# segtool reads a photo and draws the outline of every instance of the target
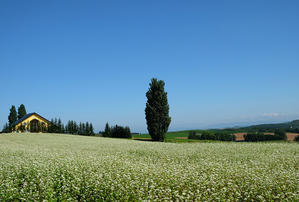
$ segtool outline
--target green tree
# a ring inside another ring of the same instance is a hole
[[[169,106],[167,97],[167,93],[164,90],[164,88],[165,84],[163,80],[158,80],[154,77],[151,81],[149,89],[146,94],[147,100],[145,111],[146,120],[147,124],[147,128],[151,137],[152,137],[152,140],[157,141],[164,141],[165,137],[165,134],[168,130],[171,121],[171,117],[169,115]]]
[[[85,123],[82,123],[82,128],[81,135],[84,135],[85,134],[86,126],[85,128]]]
[[[27,114],[26,109],[24,105],[25,104],[21,104],[18,109],[18,119],[20,119],[26,115]]]
[[[90,123],[89,128],[89,132],[91,136],[94,136],[94,129],[92,123]]]
[[[84,135],[88,135],[89,136],[90,135],[89,132],[90,127],[89,129],[89,123],[87,121],[85,125],[85,130]]]
[[[80,121],[79,125],[78,134],[81,135],[83,134],[83,125]]]
[[[6,123],[5,124],[3,127],[3,128],[2,132],[5,133],[9,133],[10,132],[9,125],[10,124]]]
[[[64,133],[64,127],[60,118],[59,118],[57,123],[58,129],[58,131],[56,132],[60,133]]]
[[[105,130],[103,134],[104,137],[110,137],[110,131],[111,133],[110,128],[108,122],[107,122],[105,126]]]
[[[10,113],[8,117],[9,124],[9,128],[12,129],[13,125],[13,123],[17,121],[17,114],[16,109],[14,105],[13,104],[10,110]]]
[[[287,139],[285,131],[282,129],[275,129],[274,134],[274,135],[278,137],[278,139],[285,140]]]

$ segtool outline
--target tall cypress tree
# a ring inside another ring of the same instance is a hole
[[[94,133],[94,129],[92,123],[90,123],[89,126],[89,131],[90,135],[92,135],[93,137]]]
[[[85,129],[86,131],[85,123],[82,123],[82,135],[85,135]]]
[[[13,124],[13,123],[17,121],[17,114],[16,109],[14,105],[13,104],[10,110],[10,113],[8,117],[9,124],[9,128],[12,128]]]
[[[108,122],[107,122],[105,126],[105,130],[103,134],[104,137],[110,137],[110,132],[111,134],[110,128]]]
[[[90,123],[86,122],[85,127],[85,133],[84,131],[85,135],[90,135],[89,132],[90,127],[89,129],[89,124]]]
[[[10,131],[8,123],[5,123],[5,124],[2,131],[3,133],[7,133],[10,132]]]
[[[26,109],[24,105],[25,104],[21,104],[18,109],[18,119],[20,119],[26,115],[27,114]]]
[[[80,121],[79,126],[78,134],[81,135],[82,135],[83,131],[82,123]]]
[[[57,128],[58,126],[57,131],[59,133],[63,133],[63,131],[62,127],[63,127],[61,119],[59,117],[57,124]]]
[[[171,121],[171,117],[169,115],[169,106],[167,97],[167,93],[164,90],[164,88],[165,84],[163,80],[158,80],[154,77],[151,81],[150,86],[146,94],[147,100],[145,111],[147,126],[149,133],[154,141],[164,141],[165,137],[165,134],[168,130]]]

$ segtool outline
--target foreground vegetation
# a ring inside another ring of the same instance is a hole
[[[299,147],[298,143],[239,143],[231,142],[192,144],[180,144],[136,141],[125,139],[104,138],[55,134],[0,134],[0,200],[62,200],[177,200],[181,199],[190,200],[274,200],[278,199],[294,201],[299,200],[298,183],[299,176],[298,171]]]

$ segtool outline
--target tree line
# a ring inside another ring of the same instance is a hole
[[[90,136],[95,136],[93,124],[88,122],[82,123],[83,122],[75,123],[77,122],[73,120],[69,120],[66,125],[63,124],[60,118],[54,118],[56,119],[51,119],[50,123],[46,131],[40,131],[42,132],[55,133],[68,134],[81,135]]]
[[[254,133],[249,133],[245,135],[244,136],[244,141],[249,142],[267,141],[276,140],[285,140],[287,139],[285,131],[281,129],[276,129],[274,133],[274,135],[266,134],[260,132]]]
[[[231,134],[223,132],[218,132],[214,133],[210,131],[204,131],[200,133],[198,133],[195,131],[190,131],[189,134],[188,139],[208,140],[212,140],[227,141],[235,141],[236,138],[234,134]]]
[[[132,136],[130,129],[128,126],[124,127],[122,126],[116,125],[112,127],[109,126],[108,121],[105,126],[105,131],[102,133],[103,137],[107,137],[120,138],[131,138]]]

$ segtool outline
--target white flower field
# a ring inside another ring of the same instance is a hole
[[[172,143],[146,142],[123,139],[117,139],[54,134],[26,134],[0,134],[0,201],[15,200],[44,201],[63,200],[79,201],[120,200],[132,201],[141,200],[180,200],[195,201],[199,200],[210,201],[267,201],[276,200],[299,201],[299,143],[240,143],[236,142],[194,143]]]

